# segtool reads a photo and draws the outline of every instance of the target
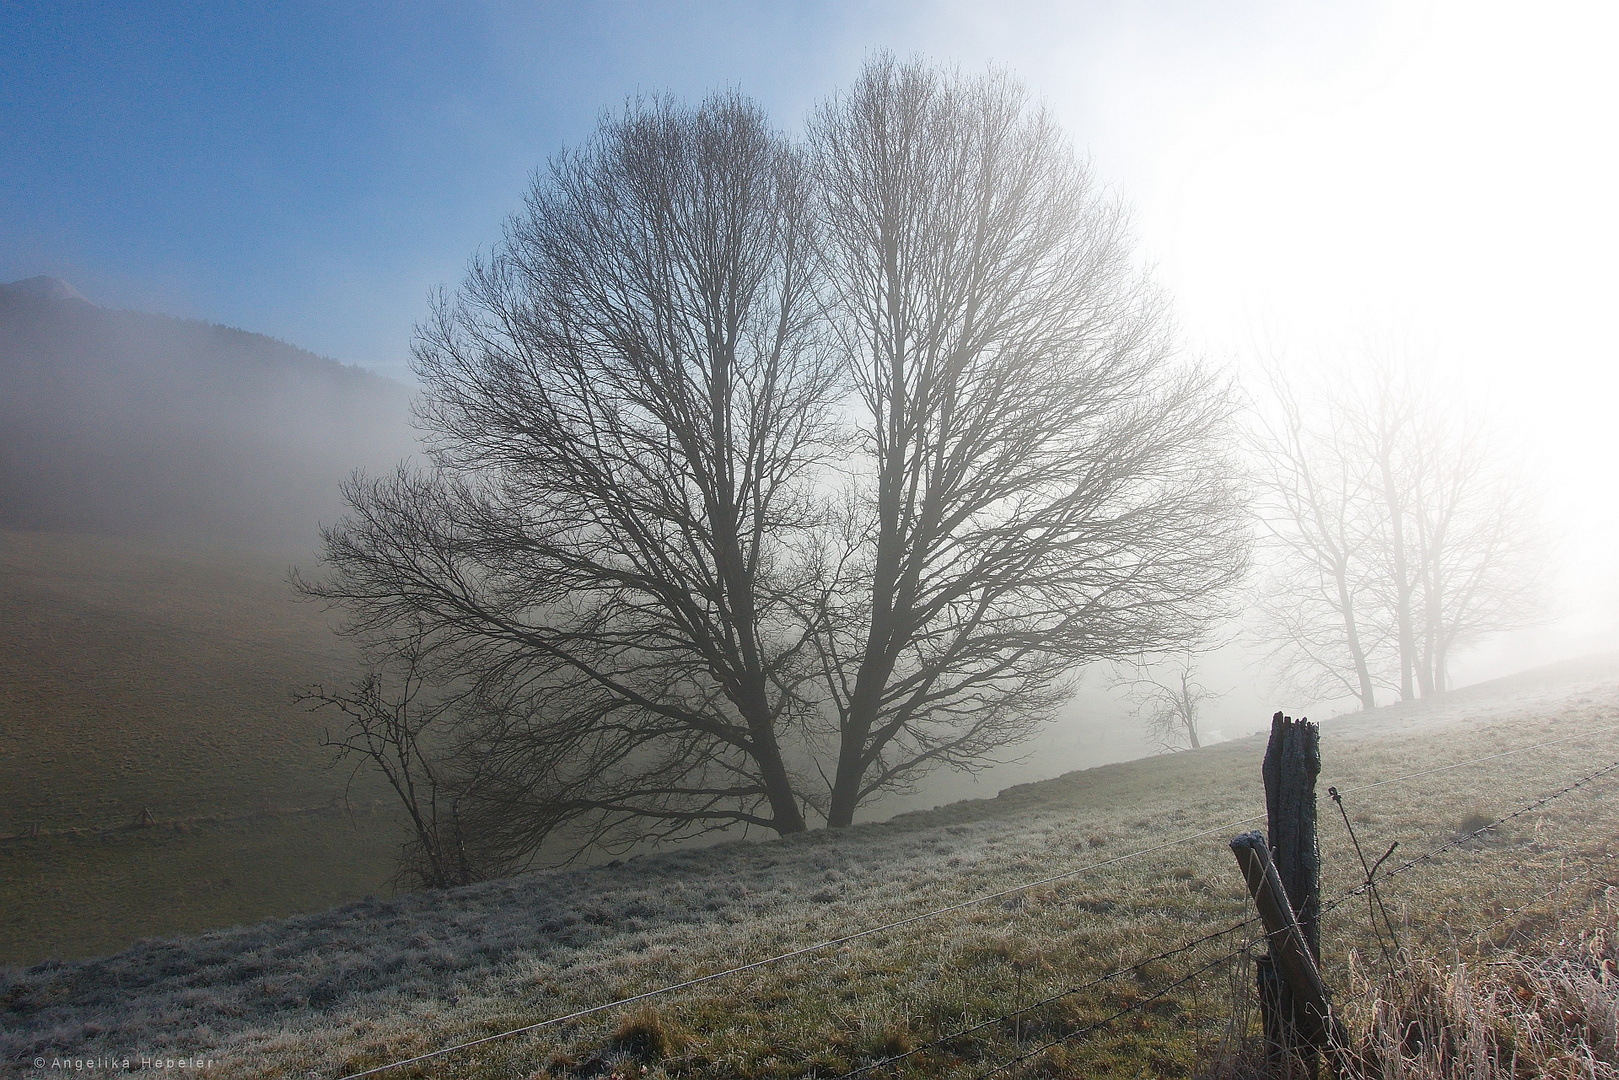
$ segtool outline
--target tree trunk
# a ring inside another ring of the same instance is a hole
[[[871,688],[881,682],[869,677],[867,671],[873,659],[869,654],[856,679],[856,687],[841,725],[838,763],[830,796],[827,823],[828,828],[839,829],[850,826],[858,803],[865,766],[864,758],[866,743],[875,720],[875,691]]]
[[[1180,676],[1183,715],[1191,749],[1196,749],[1200,748],[1194,704],[1189,691],[1189,674],[1183,670]]]
[[[807,828],[772,732],[768,747],[768,754],[763,747],[756,751],[756,758],[772,810],[772,826],[779,835],[803,832]]]
[[[1424,697],[1443,692],[1445,688],[1444,660],[1442,640],[1442,593],[1436,571],[1430,571],[1424,582],[1425,646],[1423,659],[1426,678],[1422,690]]]
[[[1395,581],[1395,602],[1400,660],[1401,701],[1412,701],[1415,696],[1416,645],[1411,604],[1414,589],[1409,572],[1404,532],[1404,504],[1397,491],[1391,459],[1392,449],[1386,445],[1380,449],[1379,461],[1390,534],[1390,559]]]
[[[856,679],[856,687],[842,723],[838,764],[831,793],[827,824],[829,828],[840,829],[850,826],[860,798],[864,775],[868,764],[866,758],[867,744],[876,721],[877,704],[892,668],[879,657],[869,654]]]
[[[1343,613],[1346,641],[1355,665],[1362,711],[1369,711],[1375,707],[1375,690],[1364,649],[1360,641],[1352,594],[1348,588],[1347,567],[1341,559],[1335,569],[1335,581],[1339,597],[1340,609]]]

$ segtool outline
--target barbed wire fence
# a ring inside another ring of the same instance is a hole
[[[1619,771],[1619,760],[1599,768],[1476,829],[1431,848],[1374,878],[1369,869],[1365,883],[1346,890],[1321,905],[1322,917],[1387,881],[1499,830],[1504,825],[1544,807],[1558,799]],[[1237,959],[1268,939],[1264,933],[1207,962],[1161,988],[1158,992],[1109,1016],[1017,1054],[990,1069],[975,1073],[974,1080],[983,1080],[1034,1059],[1050,1049],[1085,1037],[1144,1007],[1209,970]],[[1474,928],[1469,936],[1479,937],[1580,882],[1601,880],[1594,868],[1560,883],[1552,889],[1507,912],[1491,922]],[[1177,955],[1241,927],[1258,922],[1257,917],[1235,927],[1187,943],[1160,956]],[[880,1062],[845,1074],[849,1079],[888,1062]],[[1377,929],[1375,916],[1370,921],[1374,935]]]
[[[983,1062],[970,1075],[977,1080],[1012,1072],[1060,1048],[1078,1043],[1168,1001],[1178,990],[1193,990],[1212,977],[1226,985],[1230,1001],[1225,1011],[1223,1039],[1245,1037],[1252,1020],[1243,992],[1251,993],[1251,981],[1244,978],[1259,946],[1269,943],[1263,930],[1210,957],[1199,954],[1260,924],[1258,915],[1186,939],[1104,973],[1024,1001],[1020,982],[1012,1008],[964,1022],[927,1040],[826,1076],[824,1080],[844,1080],[898,1073],[902,1065],[947,1051],[960,1067],[970,1056],[960,1053],[975,1039],[993,1032],[1011,1032],[1015,1053],[999,1060]],[[438,1062],[452,1055],[576,1022],[904,929],[1047,886],[1054,886],[1203,839],[1229,837],[1233,830],[1266,819],[1260,812],[1118,855],[778,953],[644,991],[347,1074],[337,1080],[357,1080]],[[1373,896],[1387,882],[1431,865],[1446,854],[1474,844],[1507,825],[1619,771],[1617,760],[1587,773],[1471,831],[1459,834],[1385,870],[1381,868],[1394,847],[1374,866],[1362,861],[1364,879],[1320,904],[1322,919],[1358,898]],[[1060,1032],[1049,1032],[1049,1021],[1038,1025],[1043,1038],[1023,1046],[1024,1022],[1061,1004],[1147,972],[1156,972],[1157,988]],[[1341,809],[1343,798],[1618,731],[1618,724],[1333,791]],[[1593,866],[1467,933],[1481,938],[1514,918],[1586,881],[1608,883]],[[1374,939],[1381,945],[1376,906],[1368,922]],[[1165,966],[1187,957],[1191,966],[1182,971],[1162,971]],[[1392,920],[1383,908],[1384,928],[1393,936]],[[1343,812],[1346,831],[1354,835],[1347,811]]]

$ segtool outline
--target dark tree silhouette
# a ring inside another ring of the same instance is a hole
[[[419,653],[406,642],[395,653],[395,671],[371,670],[346,692],[331,692],[318,684],[296,698],[312,712],[336,713],[344,719],[340,731],[324,733],[323,745],[334,749],[337,763],[352,757],[381,773],[397,795],[411,827],[411,839],[404,844],[399,865],[398,883],[438,888],[467,884],[495,875],[509,865],[498,847],[471,833],[459,810],[462,799],[477,789],[476,779],[460,772],[465,757],[444,751],[444,729],[449,728],[443,702],[423,700],[424,682]],[[393,690],[389,689],[389,673],[394,676]]]
[[[833,322],[855,388],[858,482],[834,565],[840,567],[815,638],[837,724],[838,756],[830,793],[829,825],[848,826],[861,800],[943,764],[971,769],[991,750],[1024,737],[1067,693],[1062,676],[1083,662],[1186,647],[1226,610],[1222,601],[1247,568],[1248,527],[1220,446],[1232,404],[1227,388],[1194,366],[1174,363],[1172,331],[1160,297],[1132,265],[1124,212],[1100,194],[1049,116],[1008,76],[968,78],[884,56],[870,62],[853,88],[821,109],[812,127]]]
[[[1200,749],[1204,735],[1202,724],[1206,705],[1222,695],[1209,690],[1199,679],[1196,658],[1188,653],[1152,662],[1145,658],[1120,666],[1114,681],[1115,687],[1123,690],[1136,716],[1145,723],[1148,733],[1161,750]]]
[[[824,458],[836,367],[818,334],[811,276],[812,219],[805,163],[745,98],[723,93],[692,109],[667,101],[637,102],[539,178],[491,259],[475,262],[458,296],[440,299],[414,350],[433,469],[350,483],[351,515],[325,535],[330,578],[304,587],[347,608],[349,631],[386,644],[425,626],[424,657],[438,675],[471,682],[463,722],[481,733],[471,743],[503,768],[484,796],[514,846],[532,850],[569,824],[597,842],[628,842],[744,823],[792,833],[805,825],[782,740],[806,708],[803,634],[789,605],[815,589],[820,570],[797,549],[822,518],[815,471]]]
[[[325,535],[330,577],[304,588],[347,609],[348,627],[384,655],[409,640],[454,707],[455,749],[478,784],[455,805],[495,852],[533,852],[561,833],[573,844],[623,844],[739,825],[798,832],[810,811],[844,827],[864,800],[946,765],[970,769],[1050,716],[1079,664],[1189,646],[1219,617],[1246,564],[1248,532],[1224,447],[1232,400],[1226,385],[1176,358],[1162,301],[1133,265],[1122,210],[1099,196],[1057,130],[1005,76],[971,80],[878,58],[850,91],[819,112],[807,149],[787,146],[745,99],[719,94],[699,108],[640,102],[542,177],[496,251],[420,331],[416,357],[432,467],[350,484],[351,515]]]

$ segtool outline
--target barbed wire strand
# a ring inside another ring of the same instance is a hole
[[[1619,769],[1619,761],[1615,761],[1588,774],[1568,785],[1536,800],[1477,829],[1454,838],[1423,853],[1380,875],[1376,880],[1383,881],[1408,871],[1446,852],[1457,848],[1499,828],[1502,824],[1540,808],[1561,797]],[[1375,883],[1370,881],[1362,884],[1320,911],[1323,914],[1354,896],[1361,895]]]
[[[1564,891],[1583,882],[1596,881],[1610,888],[1619,887],[1597,873],[1599,866],[1591,866],[1584,872],[1562,881],[1551,889],[1524,902],[1515,908],[1508,909],[1499,917],[1490,922],[1468,932],[1468,937],[1479,938],[1518,915]],[[1372,984],[1362,991],[1335,995],[1334,1010],[1345,1003],[1362,1001],[1378,993],[1380,989],[1376,984]],[[1489,962],[1488,966],[1513,963],[1517,961]]]
[[[1222,963],[1232,960],[1274,936],[1289,932],[1292,926],[1283,926],[1274,931],[1251,938],[1238,948],[1220,956],[1152,994],[1119,1010],[1105,1018],[1032,1049],[977,1075],[974,1080],[983,1080],[1059,1045],[1104,1028],[1124,1016],[1142,1009],[1153,1001],[1184,985]],[[1040,1007],[1090,987],[1082,986],[1055,995],[1030,1007]],[[1260,920],[1257,915],[1243,923],[1190,944],[1198,944]],[[1335,907],[1351,898],[1352,890],[1337,896],[1326,910]],[[991,1022],[1003,1022],[1016,1014],[1006,1014]],[[966,1029],[956,1035],[937,1040],[935,1044],[966,1033]],[[852,1072],[836,1080],[857,1074]],[[875,1064],[888,1064],[886,1060]],[[1189,951],[1181,948],[1175,952]]]
[[[838,1075],[832,1080],[848,1080],[873,1070],[898,1063],[909,1058],[988,1028],[1008,1022],[1022,1015],[1106,983],[1118,977],[1138,971],[1154,963],[1161,962],[1261,921],[1260,916],[1255,915],[1238,923],[1182,943],[1178,946],[1075,986],[1067,988],[1018,1008],[937,1037],[908,1051],[871,1062]],[[1131,1005],[1107,1019],[1057,1041],[1068,1041],[1139,1009],[1164,993],[1186,983],[1183,978],[1156,994]],[[1274,935],[1269,933],[1250,939],[1237,949],[1219,958],[1216,963],[1233,958]],[[1347,891],[1334,899],[1332,906],[1349,899],[1351,894]],[[1283,927],[1272,933],[1284,933],[1291,928]],[[1199,974],[1209,969],[1205,967],[1192,974]]]
[[[1549,899],[1553,896],[1575,885],[1590,881],[1597,881],[1610,888],[1615,886],[1597,873],[1598,867],[1593,866],[1584,872],[1562,882],[1547,892],[1527,901],[1516,908],[1509,909],[1497,919],[1473,931],[1471,935],[1476,937],[1486,934],[1529,909]]]
[[[1106,1027],[1124,1016],[1140,1010],[1153,1001],[1165,996],[1171,991],[1193,980],[1219,964],[1233,959],[1273,936],[1287,932],[1292,927],[1281,927],[1276,931],[1251,938],[1240,947],[1219,957],[1141,1000],[1119,1010],[1107,1017],[1024,1052],[976,1076],[974,1080],[983,1080],[1032,1058],[1058,1045],[1069,1042]],[[1493,922],[1474,931],[1475,935],[1485,933],[1507,919],[1573,885],[1581,879],[1595,877],[1594,870],[1588,873],[1561,883],[1551,891],[1529,901]],[[938,1045],[995,1023],[1004,1023],[1018,1013],[1008,1013],[970,1028],[936,1040],[930,1045]],[[1322,908],[1323,915],[1351,899],[1364,887],[1347,890]],[[1031,1005],[1030,1008],[1037,1008],[1091,987],[1094,983],[1073,988]],[[910,1055],[899,1055],[850,1072],[835,1079],[845,1080],[871,1068],[896,1062]],[[1258,920],[1257,916],[1247,922],[1187,944],[1194,946]],[[1338,1002],[1357,1000],[1365,994],[1347,996]],[[1133,969],[1124,969],[1099,981]],[[1190,950],[1177,948],[1170,955]],[[1566,794],[1572,786],[1555,794]],[[1137,966],[1145,966],[1151,959]],[[1334,1047],[1340,1051],[1348,1048]]]
[[[337,1080],[357,1080],[436,1059],[454,1053],[566,1023],[610,1010],[793,959],[953,912],[1073,878],[1236,828],[1265,818],[1259,813],[1121,855],[869,928],[780,953],[751,962],[529,1024],[443,1047],[426,1053],[340,1076]],[[1619,729],[1619,724],[1509,750],[1344,790],[1346,794],[1399,783],[1450,770],[1544,748]]]
[[[1016,1009],[953,1031],[903,1052],[859,1066],[839,1075],[833,1080],[851,1080],[868,1072],[898,1063],[977,1032],[1015,1019],[1070,996],[1084,992],[1123,976],[1137,972],[1151,965],[1193,950],[1209,942],[1229,935],[1260,921],[1257,915],[1222,929],[1182,943],[1175,947],[1042,998]]]

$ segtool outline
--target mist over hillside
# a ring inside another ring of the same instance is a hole
[[[199,321],[98,307],[61,280],[39,277],[0,286],[0,527],[181,538],[308,557],[317,541],[317,522],[330,523],[343,513],[338,483],[354,469],[389,470],[416,448],[409,422],[409,389],[398,382],[302,350],[270,337]]]

